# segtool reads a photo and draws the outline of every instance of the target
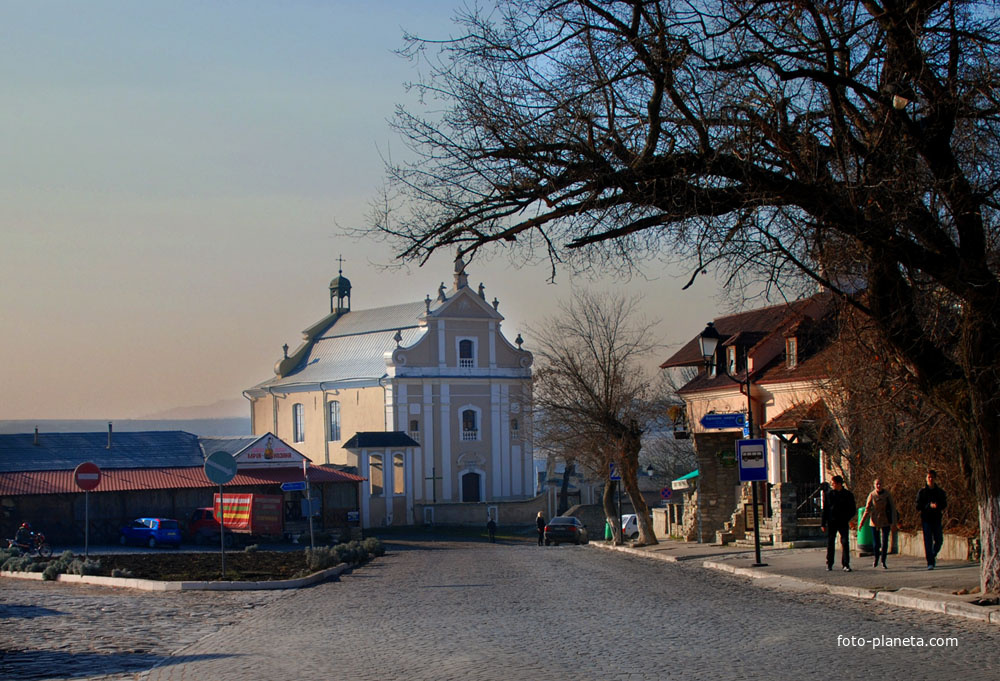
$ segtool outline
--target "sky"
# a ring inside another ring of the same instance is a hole
[[[175,408],[226,403],[227,413],[248,414],[240,393],[269,377],[285,343],[297,348],[302,331],[329,312],[328,286],[342,254],[355,309],[421,300],[452,279],[451,254],[438,254],[424,266],[385,270],[395,259],[389,243],[346,238],[343,230],[368,225],[368,207],[384,178],[382,155],[405,156],[405,148],[387,124],[397,104],[409,101],[404,84],[419,77],[418,67],[395,54],[405,31],[439,39],[453,33],[452,10],[460,0],[341,2],[172,1],[168,2],[0,2],[0,345],[4,358],[0,419],[122,419],[154,416]],[[561,271],[552,285],[547,266],[514,268],[503,254],[469,264],[470,283],[484,282],[488,298],[498,297],[508,339],[522,333],[531,350],[530,326],[538,327],[577,286],[643,295],[643,313],[660,324],[661,361],[726,309],[712,278],[701,278],[691,290],[681,292],[683,273],[663,271],[658,265],[627,281],[611,277],[574,278]]]

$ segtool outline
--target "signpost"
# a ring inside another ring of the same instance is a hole
[[[766,440],[760,439],[746,439],[737,441],[737,457],[739,464],[740,482],[751,482],[753,510],[753,521],[755,536],[755,547],[756,563],[752,565],[756,567],[766,565],[761,562],[759,538],[759,524],[758,501],[756,482],[767,480]]]
[[[661,489],[660,495],[662,499],[666,500],[670,499],[672,495],[672,491],[673,491],[671,486],[668,486]]]
[[[99,486],[101,478],[101,473],[99,467],[94,462],[85,462],[78,465],[74,471],[74,481],[77,486],[85,491],[85,558],[89,558],[89,492]]]
[[[703,428],[710,429],[724,429],[745,428],[746,419],[744,413],[710,413],[704,415],[699,422]]]
[[[230,453],[219,451],[208,456],[204,465],[204,471],[209,481],[219,485],[219,510],[221,561],[223,580],[225,576],[225,533],[224,519],[225,513],[224,506],[223,485],[231,481],[235,476],[237,469],[237,463]]]
[[[621,507],[621,474],[615,462],[609,462],[609,480],[616,482],[617,492],[619,525],[621,525],[622,510]],[[624,528],[620,528],[620,535],[622,538],[622,543],[624,543]]]

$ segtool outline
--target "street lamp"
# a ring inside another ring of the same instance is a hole
[[[718,368],[715,357],[721,337],[713,322],[709,322],[699,337],[699,344],[706,368],[709,373],[713,367]],[[743,380],[732,375],[726,362],[722,362],[722,373],[731,380],[745,387],[747,399],[747,434],[749,438],[753,439],[753,427],[749,356],[747,356],[745,364],[745,376]],[[752,567],[761,567],[766,565],[761,560],[760,540],[758,510],[758,494],[756,482],[751,481],[754,527],[755,556],[756,560]],[[735,362],[731,371],[736,370]]]

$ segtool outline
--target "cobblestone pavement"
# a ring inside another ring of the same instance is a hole
[[[437,543],[388,545],[391,553],[332,582],[293,592],[144,594],[0,580],[0,612],[4,638],[15,634],[18,651],[0,659],[0,679],[78,678],[221,681],[324,679],[490,679],[543,681],[547,679],[791,679],[814,678],[997,679],[1000,673],[996,652],[1000,630],[994,625],[822,594],[757,588],[747,580],[682,563],[662,563],[628,555],[570,546],[542,548],[530,544]],[[872,649],[871,637],[954,637],[956,647],[901,646]],[[869,638],[865,647],[838,646],[838,635]]]

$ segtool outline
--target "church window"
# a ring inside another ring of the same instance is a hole
[[[478,414],[476,410],[470,408],[462,411],[462,432],[461,439],[465,441],[479,440],[478,419]]]
[[[520,425],[518,419],[515,418],[511,420],[510,428],[512,433],[515,437],[519,435],[519,427]]]
[[[393,495],[405,495],[405,478],[404,455],[401,453],[395,453],[393,456]]]
[[[369,474],[370,492],[371,496],[382,496],[384,492],[384,484],[383,461],[382,455],[371,455],[369,465]]]
[[[458,339],[459,368],[472,368],[476,366],[475,357],[475,341],[471,338]]]
[[[420,433],[420,425],[419,420],[415,419],[411,419],[409,423],[409,436],[417,442],[421,442],[419,437]]]
[[[292,410],[293,414],[293,442],[303,442],[305,438],[304,419],[304,408],[302,403],[295,403]]]
[[[331,401],[328,403],[329,425],[329,441],[337,441],[341,440],[341,428],[340,405],[339,401]]]

